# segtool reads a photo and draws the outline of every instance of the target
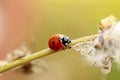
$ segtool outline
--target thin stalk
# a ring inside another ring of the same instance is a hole
[[[24,64],[36,59],[41,58],[48,55],[55,53],[54,51],[53,51],[49,48],[36,52],[33,54],[27,56],[14,61],[2,66],[0,66],[0,73],[6,72],[7,71],[11,69]],[[72,40],[71,46],[72,46],[79,43],[86,42],[92,40],[96,37],[96,35],[92,35],[90,36],[84,37]]]

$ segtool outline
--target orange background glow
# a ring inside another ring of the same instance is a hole
[[[99,21],[107,16],[112,14],[116,16],[119,21],[120,17],[120,1],[118,0],[113,0],[115,1],[109,0],[0,0],[0,60],[5,59],[7,53],[11,52],[15,49],[19,48],[22,45],[27,43],[28,47],[33,47],[32,44],[34,44],[34,48],[33,52],[38,51],[44,49],[48,47],[48,40],[50,36],[57,33],[61,33],[67,35],[72,39],[79,38],[79,37],[94,34],[96,34],[98,29]],[[40,59],[43,60],[47,63],[50,72],[45,76],[50,76],[48,80],[99,80],[103,78],[104,77],[100,70],[100,69],[88,65],[84,59],[85,58],[72,49],[68,50],[62,51],[52,55],[42,58]],[[0,80],[42,80],[42,74],[27,75],[12,73],[14,72],[10,71],[5,74],[1,76],[0,75]],[[107,75],[107,80],[119,80],[120,78],[120,74],[113,65],[111,73]]]

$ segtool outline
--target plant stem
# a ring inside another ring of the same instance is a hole
[[[35,53],[25,57],[19,59],[9,63],[0,67],[0,73],[6,72],[7,71],[11,69],[24,64],[36,59],[41,58],[48,55],[55,53],[54,51],[53,51],[49,48],[36,52]],[[90,36],[84,37],[73,40],[72,41],[71,46],[72,46],[79,43],[84,42],[86,42],[92,40],[96,37],[96,35],[92,35]]]

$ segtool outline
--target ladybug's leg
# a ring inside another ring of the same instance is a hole
[[[65,47],[69,49],[72,47],[67,43],[65,43]]]
[[[65,50],[65,47],[63,47],[63,50]]]
[[[67,46],[70,50],[71,46],[70,45]]]
[[[66,46],[69,50],[71,47],[70,45],[71,41],[69,39],[67,43],[66,42]]]

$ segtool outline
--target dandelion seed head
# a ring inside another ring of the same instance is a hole
[[[115,18],[112,16],[110,16],[102,20],[101,21],[100,29],[96,38],[88,44],[87,45],[87,47],[82,46],[85,45],[86,45],[86,43],[80,43],[72,47],[76,50],[81,53],[81,51],[83,56],[83,53],[85,57],[88,62],[93,65],[99,67],[102,73],[106,74],[110,73],[112,65],[112,63],[116,63],[118,68],[120,68],[120,22],[116,22]]]
[[[38,73],[42,72],[46,71],[44,72],[48,71],[48,67],[45,61],[42,61],[38,59],[39,60],[36,60],[32,61],[32,64],[36,66],[33,66],[32,70],[34,73]]]
[[[116,18],[112,15],[111,15],[107,17],[106,18],[101,20],[100,22],[100,26],[98,27],[102,30],[105,30],[109,29],[112,25],[116,24]]]
[[[15,72],[17,72],[25,74],[34,73],[40,73],[48,70],[47,63],[46,65],[45,61],[42,61],[38,59],[39,60],[35,60],[27,63],[23,65],[17,67],[12,70]],[[28,56],[32,54],[32,50],[27,47],[26,45],[22,45],[22,46],[19,47],[21,48],[16,49],[11,52],[7,54],[6,58],[6,62],[11,62],[15,60],[19,59],[23,57]]]

